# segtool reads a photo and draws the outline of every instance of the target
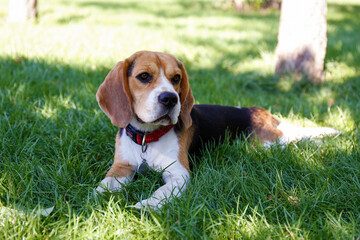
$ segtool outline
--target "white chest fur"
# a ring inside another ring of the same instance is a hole
[[[121,143],[118,150],[120,150],[122,156],[122,160],[128,162],[135,167],[135,170],[137,170],[144,158],[149,166],[155,170],[159,171],[169,167],[171,165],[177,165],[179,153],[178,137],[175,133],[174,128],[167,133],[159,139],[159,141],[149,143],[145,152],[142,154],[142,146],[135,143],[124,133],[122,135],[120,139]]]

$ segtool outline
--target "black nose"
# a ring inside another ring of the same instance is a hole
[[[158,101],[165,106],[170,109],[170,108],[174,107],[177,103],[178,102],[178,98],[176,94],[169,92],[162,92],[158,97]]]

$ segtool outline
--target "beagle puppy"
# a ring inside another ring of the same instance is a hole
[[[251,139],[255,139],[264,145],[268,145],[277,141],[285,143],[303,138],[336,133],[335,129],[327,128],[305,129],[286,124],[280,123],[274,116],[264,109],[256,107],[245,108],[213,105],[194,105],[194,98],[189,83],[187,74],[183,64],[171,54],[146,51],[141,51],[120,62],[111,70],[99,88],[96,95],[100,108],[110,119],[112,124],[120,128],[116,137],[114,163],[96,190],[100,193],[107,191],[117,191],[130,182],[136,172],[141,172],[149,168],[159,171],[163,171],[162,176],[165,184],[155,191],[152,196],[137,203],[135,207],[140,208],[144,207],[159,208],[172,197],[180,196],[190,182],[190,170],[188,154],[199,153],[202,146],[209,141],[217,142],[229,132],[232,139],[243,136],[247,136]]]

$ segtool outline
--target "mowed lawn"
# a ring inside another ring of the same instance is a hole
[[[148,1],[117,1],[63,0],[39,1],[39,22],[24,25],[6,23],[8,0],[0,0],[0,239],[260,239],[358,239],[360,235],[360,152],[359,148],[360,94],[360,3],[353,1],[328,1],[328,45],[325,63],[325,83],[314,85],[305,80],[274,76],[274,59],[279,21],[279,11],[239,14],[231,9],[224,9],[215,1],[152,0]],[[191,185],[181,198],[172,201],[158,212],[139,213],[128,206],[148,197],[162,183],[161,176],[154,172],[139,177],[121,192],[94,197],[93,191],[111,165],[114,151],[114,138],[117,131],[97,105],[95,93],[108,72],[117,63],[139,50],[151,50],[172,53],[185,63],[196,102],[240,106],[258,106],[269,110],[279,118],[301,126],[329,126],[341,130],[343,134],[335,138],[329,137],[315,143],[305,141],[282,148],[278,145],[268,149],[245,142],[225,143],[218,146],[208,146],[192,173]]]

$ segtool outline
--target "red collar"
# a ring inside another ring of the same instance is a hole
[[[161,137],[171,130],[174,126],[175,125],[170,125],[162,127],[159,129],[150,133],[143,132],[136,129],[131,125],[130,124],[125,128],[126,130],[126,134],[137,144],[142,145],[142,141],[144,136],[145,136],[145,143],[149,143],[153,142],[158,141],[160,137]]]

